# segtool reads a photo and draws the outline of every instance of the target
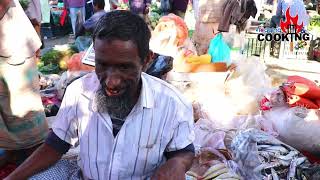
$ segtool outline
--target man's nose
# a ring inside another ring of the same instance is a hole
[[[108,73],[107,78],[106,76],[105,83],[106,87],[113,89],[114,88],[119,87],[119,86],[121,83],[121,79],[119,74],[115,73]]]

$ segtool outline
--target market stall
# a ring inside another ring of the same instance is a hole
[[[183,93],[185,97],[193,103],[196,137],[195,142],[196,154],[192,167],[186,174],[186,179],[230,179],[273,179],[320,179],[320,166],[312,163],[320,162],[317,156],[320,150],[318,130],[320,126],[320,85],[314,81],[298,76],[291,76],[282,82],[280,87],[273,86],[271,78],[267,75],[265,64],[255,58],[239,55],[230,57],[230,49],[224,39],[223,35],[219,34],[211,41],[208,53],[202,56],[198,56],[187,27],[182,19],[171,14],[152,21],[153,32],[150,44],[150,48],[156,53],[150,66],[146,72],[151,75],[165,80],[173,85]],[[42,94],[43,102],[47,110],[47,116],[54,116],[63,97],[64,91],[71,82],[94,69],[94,51],[92,46],[85,52],[74,51],[70,46],[57,46],[50,54],[44,55],[39,65],[41,76]],[[77,150],[75,150],[65,157],[77,157]]]

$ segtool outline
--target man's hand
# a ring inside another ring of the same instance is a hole
[[[189,152],[187,153],[181,153],[174,157],[168,160],[165,164],[160,167],[159,168],[152,177],[151,179],[154,180],[185,180],[185,174],[190,168],[191,167],[194,156],[194,154]]]

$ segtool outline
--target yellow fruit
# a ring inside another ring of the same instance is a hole
[[[67,63],[65,61],[61,60],[59,63],[59,65],[60,69],[65,70],[67,70]]]

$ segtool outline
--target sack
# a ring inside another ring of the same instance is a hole
[[[218,33],[211,41],[209,47],[208,54],[210,54],[212,58],[211,62],[215,63],[216,62],[224,62],[228,64],[229,65],[231,64],[230,55],[230,49],[228,45],[224,41],[221,33]]]
[[[62,13],[60,17],[60,21],[59,21],[61,26],[64,26],[67,16],[67,8],[64,8]]]
[[[160,78],[171,70],[172,70],[173,64],[173,58],[169,56],[163,56],[159,55],[156,59],[155,58],[147,70],[146,73],[155,77]]]

